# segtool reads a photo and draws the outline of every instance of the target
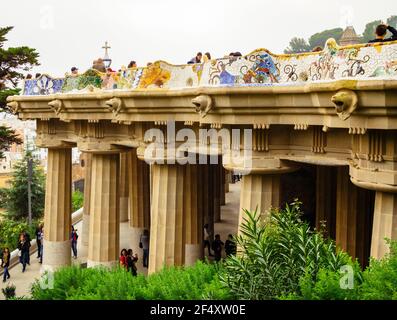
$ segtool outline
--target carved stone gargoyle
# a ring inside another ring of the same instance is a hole
[[[200,114],[203,119],[212,108],[213,104],[212,99],[210,96],[206,95],[200,95],[192,99],[192,103],[195,107],[195,111]]]
[[[56,115],[60,115],[59,114],[64,108],[62,101],[58,99],[57,99],[50,101],[48,104],[55,113]]]
[[[19,102],[16,101],[12,101],[7,103],[7,106],[10,107],[11,110],[13,114],[17,114],[20,110],[20,106]]]
[[[117,97],[114,97],[109,100],[108,99],[105,103],[106,108],[110,111],[116,116],[117,116],[123,107],[123,104],[121,99]]]
[[[354,91],[346,89],[343,89],[339,91],[331,98],[332,103],[335,105],[336,112],[339,117],[343,120],[344,120],[348,119],[355,110],[357,108],[358,100],[357,94]]]

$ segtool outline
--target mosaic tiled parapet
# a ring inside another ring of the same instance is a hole
[[[369,80],[378,79],[397,79],[397,42],[368,44],[339,47],[334,39],[329,39],[323,51],[298,54],[289,54],[275,55],[264,49],[258,49],[247,55],[240,57],[229,57],[211,60],[200,64],[172,65],[162,61],[158,61],[147,67],[141,68],[125,69],[115,73],[110,72],[105,74],[94,70],[89,70],[83,74],[64,78],[52,78],[47,75],[42,75],[39,79],[25,80],[23,95],[44,95],[56,93],[81,92],[104,90],[129,90],[158,88],[167,89],[177,89],[197,87],[248,86],[291,86],[314,82],[324,82],[343,79]]]

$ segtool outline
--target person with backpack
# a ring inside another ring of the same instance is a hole
[[[133,253],[132,249],[128,249],[127,254],[127,271],[131,272],[132,275],[135,276],[137,275],[137,270],[136,263],[138,260],[138,256],[137,254],[133,255]]]
[[[77,242],[78,236],[77,231],[72,225],[71,238],[71,246],[73,253],[74,260],[75,259],[77,259]]]

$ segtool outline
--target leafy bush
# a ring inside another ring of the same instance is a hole
[[[54,285],[53,289],[44,289],[40,288],[40,284],[37,280],[32,287],[32,298],[39,300],[148,300],[155,300],[159,299],[170,300],[193,300],[209,298],[214,299],[226,299],[230,297],[228,290],[222,286],[217,276],[217,266],[201,262],[197,262],[193,267],[173,267],[165,268],[161,271],[147,277],[140,275],[135,277],[121,268],[116,268],[112,270],[104,268],[94,268],[66,267],[61,269],[54,273]]]
[[[77,190],[72,193],[72,212],[74,212],[83,207],[84,201],[84,195],[81,191]]]
[[[364,300],[397,300],[397,242],[395,241],[389,242],[390,248],[390,253],[386,255],[383,259],[379,260],[371,259],[369,268],[366,269],[363,274],[363,282],[360,289],[360,298]]]
[[[343,252],[337,250],[333,241],[324,239],[321,233],[311,231],[309,225],[301,220],[300,202],[295,202],[281,210],[272,209],[267,219],[262,219],[257,212],[252,213],[245,210],[246,215],[241,226],[240,233],[236,238],[238,254],[227,259],[224,266],[224,272],[220,275],[222,283],[230,289],[233,295],[240,299],[274,299],[292,294],[300,294],[300,279],[305,276],[316,283],[320,268],[332,271],[338,271],[341,266],[352,262],[350,257]]]
[[[7,300],[11,299],[15,297],[16,286],[11,284],[8,284],[7,287],[3,288],[2,287],[2,292],[5,297]]]
[[[5,218],[0,221],[0,249],[1,251],[4,247],[8,247],[12,252],[16,248],[19,236],[23,231],[27,231],[33,239],[35,232],[36,227],[39,223],[39,221],[33,221],[31,228],[26,222],[22,221],[17,221]]]

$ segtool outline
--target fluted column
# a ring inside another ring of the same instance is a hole
[[[243,221],[245,214],[242,209],[245,209],[254,212],[256,208],[258,213],[264,214],[266,212],[272,207],[278,207],[280,203],[280,174],[252,174],[243,176],[242,181],[240,197],[239,227]]]
[[[316,227],[319,231],[325,223],[325,236],[328,236],[334,239],[335,237],[336,196],[336,167],[317,166],[316,170]]]
[[[184,241],[183,218],[184,192],[184,175],[185,167],[177,164],[152,164],[153,186],[153,196],[151,206],[151,219],[150,238],[149,261],[149,268],[148,272],[151,273],[161,270],[163,266],[182,265],[184,258]]]
[[[69,238],[71,230],[71,148],[48,148],[48,164],[46,182],[45,207],[44,214],[44,227],[43,270],[53,270],[59,267],[71,264],[71,246]]]
[[[336,218],[336,242],[341,248],[349,253],[355,258],[356,250],[356,242],[357,212],[357,187],[350,182],[350,178],[348,170],[348,167],[337,167],[337,181]]]
[[[376,191],[375,198],[375,206],[373,220],[373,224],[371,248],[371,256],[377,259],[383,258],[385,254],[389,252],[389,247],[384,239],[386,238],[390,239],[395,240],[397,239],[397,194],[378,191]]]
[[[216,222],[220,222],[221,220],[221,188],[220,165],[218,164],[210,164],[210,169],[212,173],[213,179],[213,188],[214,194],[213,192],[214,210],[214,221]]]
[[[84,153],[84,199],[83,220],[81,242],[80,256],[86,256],[88,252],[89,233],[90,215],[90,205],[91,183],[92,161],[92,153]]]
[[[222,164],[219,165],[220,175],[220,203],[222,206],[226,204],[226,192],[225,187],[226,181],[225,174],[225,170],[222,165]]]
[[[198,260],[203,258],[203,223],[202,208],[203,204],[202,199],[203,188],[202,181],[202,176],[200,173],[200,166],[187,164],[186,166],[184,196],[184,218],[185,240],[185,265],[193,265]]]
[[[229,185],[231,182],[231,175],[230,171],[229,171],[225,169],[224,168],[225,182],[225,193],[228,193],[230,190],[230,185]]]
[[[92,154],[92,161],[91,195],[90,212],[90,232],[88,254],[87,266],[90,267],[98,265],[111,266],[117,264],[119,251],[119,196],[118,192],[119,186],[119,154]]]
[[[119,191],[120,197],[120,222],[123,222],[128,221],[129,205],[129,192],[128,187],[129,189],[128,172],[129,168],[128,165],[127,156],[129,152],[123,152],[121,153],[120,154],[120,187]]]
[[[210,164],[200,165],[200,169],[202,174],[202,180],[203,192],[202,196],[203,208],[203,218],[204,224],[208,224],[210,234],[213,239],[214,233],[214,205],[213,196],[214,198],[213,189],[214,191],[213,184],[213,177]]]
[[[141,250],[139,247],[140,237],[144,230],[150,228],[150,167],[146,162],[137,158],[136,149],[133,149],[128,155],[127,161],[129,169],[128,171],[129,179],[129,194],[130,216],[129,224],[130,228],[129,235],[130,233],[130,246],[134,253],[141,254]]]

